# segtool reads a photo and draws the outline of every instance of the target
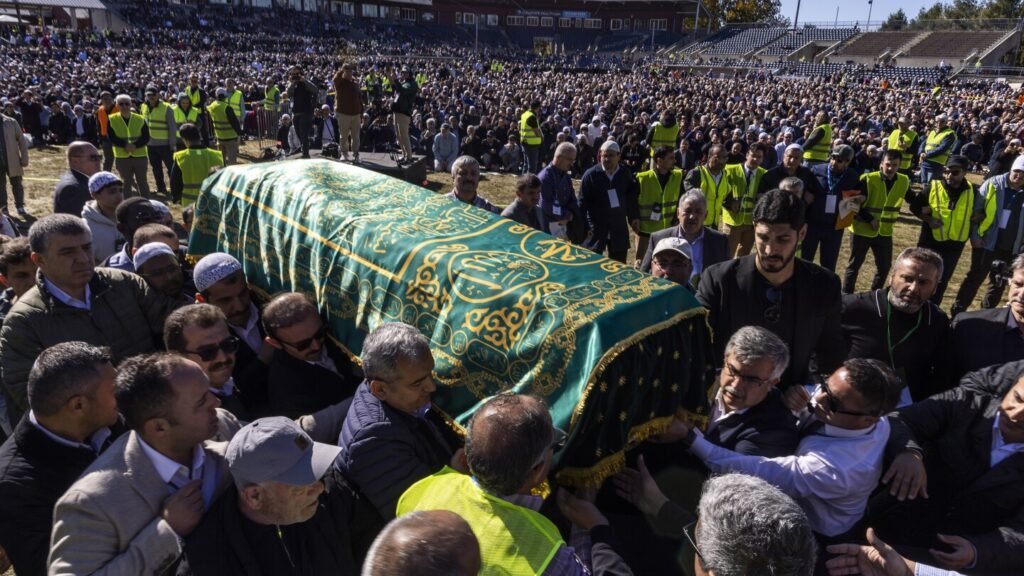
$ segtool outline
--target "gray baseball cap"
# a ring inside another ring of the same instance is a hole
[[[855,153],[852,147],[848,145],[842,144],[833,148],[830,155],[837,158],[842,161],[849,161],[853,160]]]
[[[227,449],[226,456],[230,471],[235,478],[245,482],[256,483],[272,481],[299,486],[311,484],[321,479],[331,466],[341,451],[340,447],[316,442],[292,420],[284,417],[268,417],[253,421],[239,430],[232,439]]]

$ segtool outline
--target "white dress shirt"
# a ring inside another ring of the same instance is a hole
[[[59,444],[73,448],[81,448],[91,450],[98,454],[101,450],[104,443],[112,433],[110,429],[106,427],[101,428],[95,432],[87,439],[89,443],[81,443],[73,441],[58,435],[52,432],[40,424],[32,411],[30,409],[28,417],[30,422],[46,436],[55,442]]]
[[[776,486],[796,500],[807,514],[812,529],[826,536],[837,536],[851,529],[864,513],[868,497],[877,485],[882,471],[882,460],[890,429],[887,419],[883,417],[877,424],[866,430],[847,430],[826,425],[823,434],[808,435],[801,439],[795,455],[772,458],[738,454],[710,443],[699,433],[691,449],[714,473],[735,471],[757,476]]]
[[[187,467],[178,463],[149,446],[139,435],[138,440],[143,451],[152,463],[161,479],[168,485],[169,492],[173,493],[189,482],[200,479],[204,504],[204,508],[208,509],[213,499],[218,480],[216,467],[212,466],[208,468],[205,466],[206,452],[202,445],[198,445],[194,448],[191,467]]]

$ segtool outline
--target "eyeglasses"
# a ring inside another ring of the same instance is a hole
[[[877,414],[843,410],[840,402],[834,395],[828,386],[827,381],[823,381],[818,387],[826,394],[826,404],[828,405],[822,406],[828,411],[837,414],[859,417],[875,417],[879,415]]]
[[[327,333],[328,329],[327,325],[322,323],[319,329],[310,337],[294,343],[285,341],[278,338],[278,341],[299,351],[307,350],[312,345],[314,341],[320,342],[324,339]]]
[[[196,355],[204,362],[210,362],[217,358],[218,354],[222,352],[226,354],[232,354],[238,349],[239,343],[239,339],[230,335],[229,337],[216,344],[207,345],[195,350],[184,350],[185,353]]]
[[[566,446],[568,437],[567,433],[563,430],[557,427],[553,427],[553,440],[548,449],[543,452],[531,468],[535,468],[542,465],[547,455],[547,450],[550,450],[553,452],[558,452]]]
[[[768,384],[770,380],[763,379],[755,376],[742,374],[739,368],[735,367],[726,361],[724,368],[730,377],[755,386],[760,386]]]
[[[698,519],[694,519],[693,521],[683,527],[683,532],[686,538],[694,550],[696,555],[703,565],[704,561],[703,557],[696,544],[695,533],[695,529]]]
[[[766,291],[765,295],[768,300],[770,305],[764,311],[764,320],[768,323],[773,324],[778,323],[781,317],[782,309],[781,303],[783,294],[781,290],[771,285]]]

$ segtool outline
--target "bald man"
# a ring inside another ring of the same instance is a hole
[[[88,179],[101,169],[102,157],[97,149],[93,144],[83,141],[75,141],[68,145],[66,153],[68,170],[62,175],[55,189],[53,200],[53,213],[66,213],[81,217],[83,207],[91,198],[88,188]]]
[[[370,549],[361,576],[474,576],[481,571],[481,555],[478,541],[468,523],[461,517],[453,512],[445,510],[416,511],[391,521],[378,536]]]

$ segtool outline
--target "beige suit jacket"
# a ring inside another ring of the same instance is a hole
[[[28,147],[22,132],[21,128],[15,119],[0,113],[0,137],[4,138],[5,142],[7,174],[13,177],[23,176],[24,167],[28,166],[29,160]]]
[[[89,467],[56,504],[47,573],[53,576],[119,575],[141,576],[163,574],[169,571],[182,553],[181,541],[161,515],[163,504],[170,494],[170,489],[143,450],[136,433],[132,431],[118,439]],[[232,480],[223,456],[227,444],[206,442],[207,457],[203,474],[215,469],[217,481],[214,500],[224,491]]]

